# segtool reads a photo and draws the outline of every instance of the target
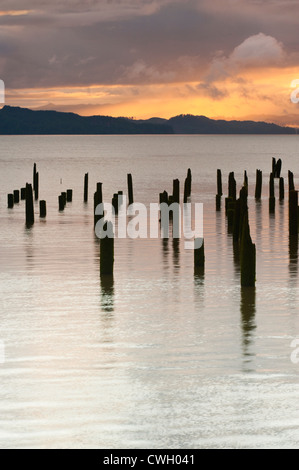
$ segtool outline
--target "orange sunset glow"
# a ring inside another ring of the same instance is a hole
[[[6,84],[6,105],[74,112],[84,116],[97,114],[132,117],[140,119],[156,116],[166,118],[180,114],[204,115],[211,118],[265,120],[283,125],[298,126],[299,122],[298,106],[290,101],[291,82],[299,77],[298,55],[294,39],[298,34],[290,34],[297,28],[295,13],[299,8],[296,2],[288,1],[288,8],[277,2],[246,2],[239,0],[226,2],[229,9],[224,8],[223,2],[191,1],[181,2],[168,0],[150,1],[125,0],[120,2],[59,2],[41,6],[35,1],[28,2],[28,9],[24,10],[20,1],[5,2],[0,12],[2,47],[0,54],[1,77]]]

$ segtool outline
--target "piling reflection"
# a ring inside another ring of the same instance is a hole
[[[101,305],[102,311],[109,313],[113,312],[114,310],[114,279],[113,275],[104,275],[100,277],[101,293]]]
[[[243,355],[246,362],[250,362],[251,358],[254,354],[250,352],[250,347],[253,343],[254,336],[253,334],[256,327],[255,319],[256,307],[256,287],[241,287],[240,309],[243,339]]]
[[[292,235],[290,236],[289,237],[289,269],[290,277],[292,278],[297,277],[298,269],[298,236],[296,235]]]

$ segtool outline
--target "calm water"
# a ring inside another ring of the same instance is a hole
[[[272,156],[283,159],[282,177],[290,169],[299,177],[298,136],[69,136],[27,137],[1,137],[0,152],[0,313],[0,339],[5,345],[5,363],[0,365],[0,448],[48,447],[53,448],[178,448],[299,447],[299,365],[290,361],[292,339],[299,338],[299,295],[297,250],[289,247],[287,199],[283,205],[276,200],[275,217],[268,214],[268,179]],[[206,265],[204,275],[193,276],[193,251],[185,250],[183,242],[142,239],[115,240],[115,269],[113,282],[101,282],[99,271],[99,245],[93,231],[93,193],[97,181],[103,181],[103,199],[110,202],[113,192],[126,189],[126,173],[133,172],[135,202],[158,202],[158,193],[165,189],[171,193],[173,179],[178,177],[183,183],[188,167],[193,170],[192,202],[204,202],[204,231],[206,254]],[[243,180],[243,169],[247,170],[249,178],[249,214],[252,238],[257,248],[257,288],[241,290],[239,266],[223,212],[215,213],[216,168],[223,168],[224,194],[227,194],[227,173],[234,170],[239,189]],[[31,181],[33,161],[37,163],[40,176],[40,198],[47,200],[47,219],[39,220],[36,204],[36,223],[30,231],[24,227],[24,202],[10,210],[6,208],[7,193]],[[74,188],[73,201],[62,214],[58,212],[57,195],[68,188]],[[256,205],[254,198],[255,168],[263,169],[263,201]],[[83,205],[83,179],[85,171],[90,173],[89,204]]]

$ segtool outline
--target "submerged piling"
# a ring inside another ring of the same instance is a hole
[[[114,259],[114,240],[113,227],[112,222],[108,221],[103,225],[103,231],[106,232],[106,236],[100,239],[100,272],[101,276],[104,275],[113,275]]]
[[[223,195],[222,188],[222,176],[221,169],[217,169],[217,195],[221,196]]]
[[[133,189],[132,174],[128,173],[130,174],[127,174],[127,178],[128,194],[128,203],[129,205],[133,204],[134,200],[133,193]]]
[[[33,225],[34,223],[34,211],[33,196],[33,192],[32,185],[27,183],[26,186],[26,202],[25,206],[26,220],[26,225],[29,226]]]
[[[65,205],[65,200],[63,194],[61,193],[58,197],[59,211],[64,211]]]

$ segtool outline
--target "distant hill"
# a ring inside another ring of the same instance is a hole
[[[167,122],[163,125],[149,122],[151,121],[138,122],[127,118],[115,118],[107,116],[97,116],[83,117],[73,113],[68,113],[43,110],[34,111],[25,108],[5,106],[0,110],[0,135],[46,135],[69,134],[87,134],[91,135],[96,134],[173,134],[172,128]]]
[[[272,123],[249,121],[237,121],[213,120],[204,116],[182,115],[176,116],[169,119],[164,119],[155,117],[147,120],[135,120],[123,117],[95,116],[84,117],[76,114],[46,110],[33,110],[17,107],[4,106],[0,111],[0,135],[30,135],[87,134],[91,135],[96,134],[296,134],[298,130],[290,127],[283,127]]]

